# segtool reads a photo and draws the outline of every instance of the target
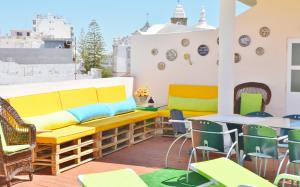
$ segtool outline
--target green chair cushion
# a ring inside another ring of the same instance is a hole
[[[23,145],[17,145],[5,146],[3,147],[4,151],[4,153],[9,154],[24,150],[29,148],[31,146],[27,144]]]
[[[245,115],[252,112],[259,112],[261,111],[262,103],[262,95],[260,94],[246,93],[242,93],[241,96],[240,113],[241,115]]]
[[[4,134],[3,132],[1,122],[0,125],[0,135],[1,139],[0,140],[2,144],[2,146],[6,146],[7,145]]]
[[[179,97],[169,96],[168,101],[168,108],[171,109],[175,109],[187,111],[198,111],[213,112],[217,112],[218,108],[218,100],[216,99],[205,99],[191,98],[187,98]]]
[[[133,170],[129,169],[123,169],[121,170],[111,171],[107,172],[91,174],[83,175],[79,175],[78,178],[83,187],[94,187],[98,186],[109,187],[118,187],[122,186],[135,187],[147,187],[147,186],[143,181]]]
[[[69,126],[78,124],[79,122],[72,114],[66,111],[58,111],[60,112],[56,112],[44,115],[39,116],[27,117],[22,119],[26,122],[26,123],[35,125],[36,129],[39,130],[53,130],[58,129]]]

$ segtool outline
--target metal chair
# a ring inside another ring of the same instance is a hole
[[[213,122],[204,120],[193,120],[192,123],[191,128],[192,146],[193,148],[189,158],[189,161],[187,171],[187,180],[188,178],[188,174],[190,170],[192,159],[194,156],[194,161],[197,162],[197,151],[201,151],[202,153],[202,160],[206,160],[205,159],[209,160],[209,154],[212,153],[225,154],[227,159],[228,158],[232,155],[232,152],[235,148],[237,162],[239,163],[238,137],[238,134],[237,129],[235,129],[228,131],[223,131],[223,125],[218,123]],[[230,133],[234,133],[236,138],[235,139],[236,141],[232,143],[231,147],[226,147],[224,143],[224,135],[228,134],[232,134]]]
[[[234,92],[234,113],[239,114],[240,114],[240,110],[241,98],[242,93],[257,93],[261,94],[263,99],[261,111],[265,111],[265,106],[269,104],[271,99],[272,93],[271,95],[271,90],[267,85],[263,83],[253,82],[249,82],[241,84],[240,84],[235,87]]]
[[[299,176],[300,174],[299,170],[300,160],[300,130],[290,130],[288,133],[288,149],[285,154],[284,157],[284,158],[281,162],[277,172],[277,175],[279,175],[284,162],[285,158],[288,158],[288,161],[285,168],[285,173],[288,174],[289,174],[289,168],[292,164],[294,167],[292,167],[293,171],[293,173]],[[299,186],[299,182],[298,180],[298,184]]]
[[[265,112],[252,112],[245,115],[248,117],[273,117],[273,115],[269,113]]]
[[[179,157],[181,157],[181,152],[184,145],[190,137],[190,133],[191,121],[189,121],[185,120],[183,114],[181,110],[178,110],[174,109],[170,111],[171,117],[171,118],[168,123],[172,123],[173,128],[175,137],[178,136],[171,144],[169,148],[168,149],[165,160],[165,166],[168,167],[168,157],[171,150],[174,146],[180,139],[184,138],[184,140],[181,145],[179,151]]]
[[[285,156],[279,154],[278,145],[279,141],[287,138],[287,136],[277,137],[277,132],[276,130],[269,127],[264,126],[260,125],[244,125],[243,128],[243,133],[239,135],[243,137],[244,147],[244,154],[242,158],[242,165],[246,156],[255,157],[255,163],[256,173],[261,176],[262,162],[263,160],[264,162],[264,177],[266,174],[266,170],[268,159],[282,160],[281,159]],[[258,159],[260,159],[260,163],[259,170],[258,169]]]

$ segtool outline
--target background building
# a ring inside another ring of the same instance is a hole
[[[13,84],[24,83],[39,82],[56,81],[89,78],[89,75],[82,75],[79,70],[80,66],[74,63],[73,55],[73,47],[72,45],[74,33],[72,25],[66,22],[65,18],[49,15],[46,16],[38,15],[33,20],[33,24],[32,29],[14,29],[8,34],[0,37],[0,84]]]

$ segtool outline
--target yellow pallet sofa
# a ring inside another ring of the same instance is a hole
[[[168,102],[166,108],[158,111],[158,114],[161,118],[162,124],[163,134],[168,135],[173,134],[173,130],[172,125],[168,123],[170,116],[170,110],[175,109],[182,110],[185,118],[191,117],[198,116],[208,115],[217,113],[218,103],[218,87],[216,86],[189,85],[175,84],[170,84],[168,92]]]
[[[43,126],[44,130],[37,127],[38,132],[37,137],[37,146],[34,152],[34,164],[36,168],[45,167],[50,167],[51,171],[54,175],[92,160],[106,155],[154,136],[155,132],[157,112],[141,111],[133,111],[117,115],[93,119],[82,122],[76,122],[72,121],[72,117],[64,112],[78,107],[91,105],[99,103],[117,103],[127,99],[125,86],[119,86],[96,88],[87,88],[68,90],[9,98],[7,100],[18,112],[25,121],[33,118],[36,119],[36,116],[46,116],[54,114],[51,121],[59,120],[62,111],[65,118],[70,118],[70,122],[58,123],[54,126]]]

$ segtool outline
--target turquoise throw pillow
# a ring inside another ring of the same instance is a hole
[[[187,111],[192,111],[211,112],[217,112],[218,108],[218,102],[217,98],[213,99],[209,99],[191,98],[187,98],[179,97],[169,96],[168,103],[168,108],[171,109],[175,109]]]
[[[252,112],[260,112],[262,107],[262,95],[260,94],[246,93],[242,93],[241,95],[240,112],[241,115],[245,115]]]
[[[124,101],[113,103],[108,104],[108,105],[111,109],[114,115],[115,115],[128,112],[133,111],[136,109],[136,103],[133,97],[130,97]]]
[[[88,105],[80,107],[74,108],[67,110],[69,112],[73,115],[81,122],[87,121],[98,118],[107,117],[114,115],[110,107],[106,104],[90,104],[92,105]]]

